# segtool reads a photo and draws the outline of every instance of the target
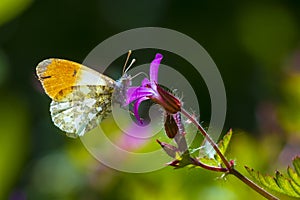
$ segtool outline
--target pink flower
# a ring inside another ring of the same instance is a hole
[[[138,111],[140,104],[144,101],[149,99],[163,107],[167,113],[174,114],[181,110],[181,102],[172,94],[160,87],[157,82],[158,76],[158,71],[160,63],[163,57],[160,53],[156,54],[155,59],[151,62],[150,67],[150,80],[146,78],[144,79],[139,87],[130,87],[127,91],[127,105],[135,101],[133,111],[136,118],[141,124],[143,122],[142,121],[138,113]]]

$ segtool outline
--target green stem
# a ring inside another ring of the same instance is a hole
[[[270,200],[279,200],[278,198],[269,193],[265,190],[246,177],[236,170],[234,169],[234,165],[227,160],[220,150],[217,145],[207,133],[197,120],[189,114],[186,110],[182,109],[181,108],[181,113],[184,115],[194,124],[204,137],[210,144],[216,152],[221,159],[227,169],[227,173],[233,175],[239,179],[254,190],[266,198]]]
[[[270,200],[279,200],[279,198],[278,198],[267,192],[267,191],[260,187],[252,181],[233,168],[232,167],[229,171],[229,174],[231,174],[238,178],[239,179],[254,190],[266,198]]]

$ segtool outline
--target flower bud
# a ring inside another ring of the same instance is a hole
[[[175,119],[174,119],[172,114],[166,113],[164,126],[165,130],[166,133],[169,138],[174,138],[178,132],[178,127],[176,122]]]

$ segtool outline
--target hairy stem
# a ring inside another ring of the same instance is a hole
[[[233,175],[239,179],[254,190],[266,198],[270,200],[279,200],[279,198],[278,198],[267,192],[267,191],[260,187],[252,181],[233,168],[231,168],[229,172],[229,173]]]
[[[196,166],[198,166],[205,169],[218,172],[224,172],[224,173],[228,172],[228,169],[227,168],[217,167],[210,166],[203,163],[199,162],[200,161],[194,158],[191,158],[191,162]]]
[[[182,108],[181,113],[184,115],[194,124],[204,137],[210,144],[219,156],[226,167],[228,169],[232,168],[232,166],[229,162],[221,152],[217,145],[207,133],[197,120],[192,117],[188,112],[183,109]]]
[[[194,124],[204,137],[210,144],[219,156],[226,167],[225,169],[227,170],[226,172],[233,175],[239,179],[254,190],[266,198],[270,200],[279,200],[278,198],[269,193],[265,190],[243,175],[235,169],[233,163],[229,162],[222,153],[217,145],[207,133],[197,120],[189,114],[186,110],[182,109],[181,112],[184,115]]]

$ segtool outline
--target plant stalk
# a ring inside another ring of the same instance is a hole
[[[181,113],[184,115],[194,124],[204,137],[210,144],[219,156],[226,167],[228,169],[232,168],[232,166],[224,156],[219,149],[217,145],[207,133],[197,120],[194,119],[188,112],[183,109],[181,109]]]
[[[223,162],[227,169],[227,172],[225,173],[231,174],[238,178],[239,179],[258,193],[270,200],[279,200],[279,199],[268,192],[243,175],[235,169],[234,170],[234,165],[226,159],[224,155],[222,153],[217,145],[207,133],[197,120],[192,117],[187,111],[182,108],[180,112],[184,115],[194,124],[204,137],[210,144],[216,152]]]
[[[272,200],[278,200],[280,199],[276,197],[271,194],[262,188],[260,187],[252,181],[233,168],[231,168],[229,172],[229,173],[233,175],[239,179],[254,190],[263,196],[267,199]]]

